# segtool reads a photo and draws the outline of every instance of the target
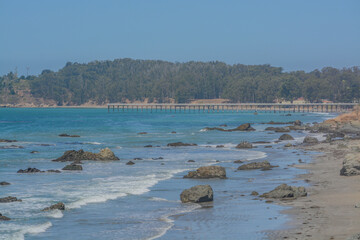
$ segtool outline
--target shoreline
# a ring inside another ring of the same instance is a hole
[[[267,234],[270,239],[296,239],[300,240],[311,239],[346,239],[360,232],[360,224],[360,209],[355,208],[355,204],[360,201],[360,176],[340,176],[340,170],[342,167],[342,163],[346,154],[358,152],[357,146],[360,146],[360,140],[355,140],[348,139],[344,140],[337,140],[330,143],[320,143],[315,145],[303,146],[297,147],[306,151],[316,152],[319,153],[312,157],[313,161],[308,164],[295,165],[296,168],[308,170],[307,174],[297,176],[297,180],[302,180],[311,184],[307,188],[308,196],[290,201],[278,201],[277,203],[282,206],[291,207],[281,212],[288,215],[291,219],[282,230],[269,231]]]

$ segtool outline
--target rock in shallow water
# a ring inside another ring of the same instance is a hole
[[[294,139],[291,135],[287,134],[284,134],[280,136],[279,139],[280,140],[294,140]]]
[[[135,163],[131,161],[129,161],[125,164],[128,165],[134,165]]]
[[[0,198],[0,203],[17,202],[15,201],[22,202],[22,200],[20,199],[15,198],[17,197],[7,196],[9,197]]]
[[[58,210],[65,210],[65,204],[61,202],[60,202],[58,203],[57,203],[53,205],[52,205],[49,207],[44,208],[42,211]]]
[[[191,178],[202,179],[215,178],[226,179],[226,171],[224,167],[218,166],[205,166],[199,168],[195,171],[190,171],[186,176],[185,174],[184,178]]]
[[[253,145],[250,143],[246,141],[242,142],[235,147],[239,149],[244,149],[253,148]]]
[[[298,187],[290,186],[286,184],[283,184],[277,187],[273,190],[260,196],[260,197],[271,198],[275,198],[279,199],[284,198],[290,198],[295,199],[295,198],[307,196],[307,193],[305,188],[303,187]]]
[[[174,147],[189,146],[197,146],[197,144],[191,143],[187,143],[178,142],[174,143],[170,143],[166,145],[169,147]]]
[[[274,167],[278,167],[279,166],[275,166],[271,165],[268,161],[265,161],[261,162],[254,162],[246,164],[244,164],[240,166],[239,166],[237,170],[244,170],[261,169],[270,169]]]
[[[3,216],[0,212],[0,221],[7,221],[11,220],[11,219],[5,216]]]
[[[83,169],[81,165],[75,164],[68,164],[70,165],[66,165],[62,170],[75,171],[82,171]]]
[[[181,202],[186,203],[191,202],[195,203],[208,202],[213,201],[213,190],[210,185],[198,185],[188,189],[184,190],[181,194],[180,196]]]
[[[309,136],[306,136],[303,141],[303,143],[312,144],[317,144],[319,142],[317,138]]]
[[[99,153],[86,152],[82,150],[82,149],[78,151],[74,150],[67,151],[60,157],[52,161],[60,162],[64,162],[69,161],[79,162],[83,160],[105,161],[119,160],[119,158],[115,156],[115,154],[108,148],[104,148],[106,149],[101,149]]]
[[[0,184],[1,186],[10,185],[10,183],[3,181],[4,182],[0,182]]]

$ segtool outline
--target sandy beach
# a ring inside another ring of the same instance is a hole
[[[360,232],[360,208],[355,208],[355,206],[360,200],[360,176],[341,176],[340,173],[346,154],[360,155],[359,150],[360,140],[348,139],[344,140],[338,140],[327,143],[322,143],[306,146],[302,145],[298,147],[302,149],[306,152],[310,151],[318,153],[310,164],[300,164],[293,167],[295,167],[308,170],[308,174],[298,176],[299,180],[303,180],[309,183],[311,187],[307,187],[308,196],[291,201],[284,201],[276,202],[281,205],[291,207],[287,210],[283,211],[284,214],[288,214],[292,220],[287,224],[288,229],[268,233],[269,239],[347,239]],[[359,238],[350,238],[354,240]]]

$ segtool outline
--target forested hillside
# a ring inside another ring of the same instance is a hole
[[[317,70],[307,73],[303,71],[283,72],[281,68],[268,65],[244,65],[240,64],[230,65],[220,62],[197,62],[175,63],[163,61],[146,60],[118,59],[113,61],[96,61],[85,64],[73,63],[68,63],[57,72],[45,70],[38,76],[19,77],[14,73],[10,73],[0,78],[1,103],[6,103],[11,95],[16,96],[21,89],[22,93],[29,91],[32,97],[52,100],[59,105],[78,105],[90,102],[101,104],[113,102],[133,101],[137,100],[141,101],[147,98],[151,102],[169,102],[171,98],[178,102],[187,102],[193,99],[227,98],[234,102],[272,102],[277,98],[283,98],[287,100],[291,100],[302,97],[312,102],[316,102],[322,99],[328,99],[335,102],[351,102],[360,98],[360,67],[337,69],[328,67],[321,70]]]

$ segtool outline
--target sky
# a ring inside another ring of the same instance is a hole
[[[221,61],[231,64],[268,64],[282,68],[286,71],[301,70],[310,71],[328,66],[339,68],[355,66],[360,66],[360,0],[354,0],[187,0],[0,0],[0,76],[16,70],[20,74],[40,74],[43,69],[57,70],[65,66],[66,62],[84,63],[96,60],[110,60],[122,58],[165,60],[175,62],[198,61]]]

